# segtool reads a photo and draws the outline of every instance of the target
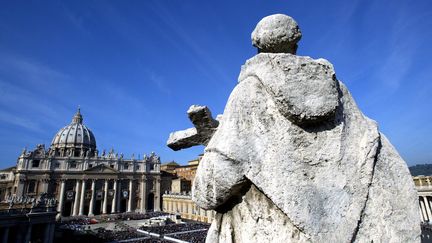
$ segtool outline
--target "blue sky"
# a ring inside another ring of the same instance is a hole
[[[164,146],[170,132],[191,127],[185,112],[191,104],[208,105],[215,115],[221,113],[231,91],[236,84],[241,64],[256,53],[250,42],[250,33],[261,18],[274,13],[288,14],[296,19],[304,35],[299,44],[298,55],[326,58],[334,64],[338,78],[347,85],[364,114],[379,122],[380,130],[385,133],[409,165],[420,163],[432,163],[432,64],[430,57],[432,53],[432,0],[336,1],[194,1],[182,0],[108,1],[0,1],[0,167],[13,166],[23,147],[32,149],[39,143],[49,144],[57,131],[69,123],[79,104],[85,123],[95,134],[99,150],[113,148],[129,157],[134,152],[136,156],[156,151],[164,162],[174,160],[184,164],[202,152],[202,147],[176,152]]]

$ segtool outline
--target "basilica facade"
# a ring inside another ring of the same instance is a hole
[[[95,136],[89,128],[83,124],[83,118],[79,109],[70,124],[60,129],[54,137],[49,148],[38,144],[35,149],[31,151],[24,150],[17,160],[16,166],[3,171],[0,176],[0,187],[2,187],[2,199],[14,197],[36,197],[44,193],[54,196],[58,202],[57,206],[58,216],[70,216],[108,214],[113,213],[159,211],[161,206],[161,189],[160,157],[153,153],[140,159],[131,158],[127,159],[112,150],[108,152],[103,151],[100,153],[97,148]]]

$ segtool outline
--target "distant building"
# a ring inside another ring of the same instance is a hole
[[[413,178],[416,188],[418,192],[419,200],[420,214],[421,222],[424,223],[432,223],[432,176],[414,176]]]
[[[90,129],[83,124],[83,118],[79,109],[70,124],[60,129],[54,137],[50,147],[46,150],[44,145],[37,145],[36,149],[29,151],[24,150],[18,158],[16,167],[10,168],[0,171],[0,199],[5,200],[9,197],[36,197],[44,193],[55,196],[58,201],[58,216],[69,216],[106,214],[124,212],[144,212],[150,210],[159,211],[161,206],[161,185],[160,158],[154,152],[140,160],[133,157],[129,159],[124,158],[122,154],[115,153],[112,148],[108,153],[104,149],[102,153],[97,150],[95,137]]]
[[[195,177],[196,173],[201,157],[197,158],[197,159],[189,161],[187,165],[181,166],[174,162],[171,162],[167,164],[162,164],[161,167],[162,173],[168,173],[164,177],[170,175],[170,188],[164,190],[162,211],[174,214],[180,214],[182,218],[194,220],[203,222],[210,223],[215,216],[215,212],[211,210],[205,210],[200,208],[192,201],[191,192],[191,186]]]
[[[179,164],[173,161],[172,162],[168,162],[168,163],[161,164],[161,171],[163,171],[173,174],[177,173],[175,172],[176,168],[180,166]]]
[[[6,199],[6,196],[11,195],[13,190],[14,182],[14,178],[15,178],[14,174],[16,167],[14,166],[1,170],[0,171],[0,201]]]

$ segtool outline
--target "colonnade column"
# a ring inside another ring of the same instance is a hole
[[[2,242],[6,242],[6,243],[8,242],[9,228],[10,227],[5,227],[3,230]]]
[[[64,196],[66,180],[61,180],[60,193],[59,192],[58,209],[57,207],[58,215],[56,216],[60,217],[62,216],[63,204],[64,200]]]
[[[103,205],[102,212],[103,214],[107,214],[107,210],[108,194],[108,189],[109,183],[108,185],[109,181],[107,180],[105,180],[104,188],[104,192]]]
[[[431,211],[430,204],[428,201],[428,198],[426,196],[422,196],[425,206],[426,210],[427,216],[428,217],[430,222],[432,221],[432,215]]]
[[[51,229],[55,227],[56,226],[52,223],[49,223],[45,225],[44,234],[44,238],[43,243],[51,243],[52,241],[53,235],[52,237],[53,230]]]
[[[94,208],[95,194],[96,180],[92,180],[91,191],[91,196],[89,208],[89,212],[88,216],[94,216]]]
[[[80,180],[76,180],[75,193],[74,203],[73,210],[73,216],[77,216],[79,213],[79,206],[81,190],[81,184]]]
[[[25,242],[26,243],[30,242],[31,238],[32,228],[32,224],[30,224],[27,226],[27,230],[26,234],[24,243]]]
[[[419,204],[419,210],[420,208],[419,212],[420,214],[421,222],[425,222],[426,221],[423,215],[421,205],[420,207],[420,202]]]
[[[426,211],[424,201],[420,199],[419,202],[420,202],[420,206],[421,212],[424,218],[425,222],[428,221],[428,217]]]
[[[117,180],[114,180],[113,190],[114,190],[113,196],[111,209],[111,213],[116,213],[117,211],[117,199],[118,197]]]
[[[128,207],[127,212],[132,212],[132,208],[133,196],[133,181],[131,178],[129,181],[129,192]]]
[[[160,184],[161,180],[160,177],[157,177],[156,180],[156,192],[154,196],[155,196],[154,205],[154,211],[160,211],[160,203],[161,197],[160,188]]]
[[[140,209],[141,213],[145,213],[146,211],[147,205],[147,180],[145,176],[144,175],[141,181],[141,202]]]
[[[83,180],[81,184],[81,191],[80,200],[79,215],[84,215],[84,211],[85,197],[86,180]]]

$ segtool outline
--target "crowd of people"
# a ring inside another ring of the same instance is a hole
[[[193,243],[198,243],[205,242],[206,237],[207,233],[207,230],[202,230],[204,231],[197,231],[172,235],[172,237],[177,239]]]
[[[196,230],[207,229],[209,228],[209,224],[196,222],[191,222],[189,223],[174,224],[170,224],[159,226],[141,226],[140,229],[150,232],[155,233],[162,235],[166,235],[176,233],[190,231]]]
[[[108,230],[104,228],[97,228],[96,231],[95,235],[100,239],[102,239],[106,242],[116,241],[129,239],[143,237],[143,235],[137,232],[136,229],[120,230],[118,231]]]
[[[78,231],[82,231],[85,229],[85,225],[89,225],[90,223],[90,219],[88,218],[75,218],[66,221],[60,222],[57,227],[60,229],[66,229]]]
[[[164,215],[168,215],[167,213],[161,212],[148,212],[144,214],[140,213],[124,213],[115,215],[117,220],[134,220],[149,219],[155,217],[163,216]]]
[[[168,224],[160,226],[141,226],[140,229],[160,235],[160,237],[151,236],[138,232],[136,228],[130,226],[123,221],[134,220],[148,219],[165,215],[167,213],[159,212],[150,212],[145,214],[135,213],[126,213],[114,215],[98,216],[92,218],[84,217],[73,217],[64,219],[59,223],[58,228],[59,230],[63,231],[64,235],[73,235],[84,240],[92,239],[92,243],[105,242],[114,242],[126,240],[130,243],[161,243],[170,242],[162,238],[165,236],[190,242],[196,243],[201,242],[205,242],[206,234],[209,227],[209,224],[197,222],[191,222],[176,224],[168,219]],[[89,224],[102,223],[105,222],[112,222],[115,224],[113,228],[102,228],[104,227],[95,228]]]

